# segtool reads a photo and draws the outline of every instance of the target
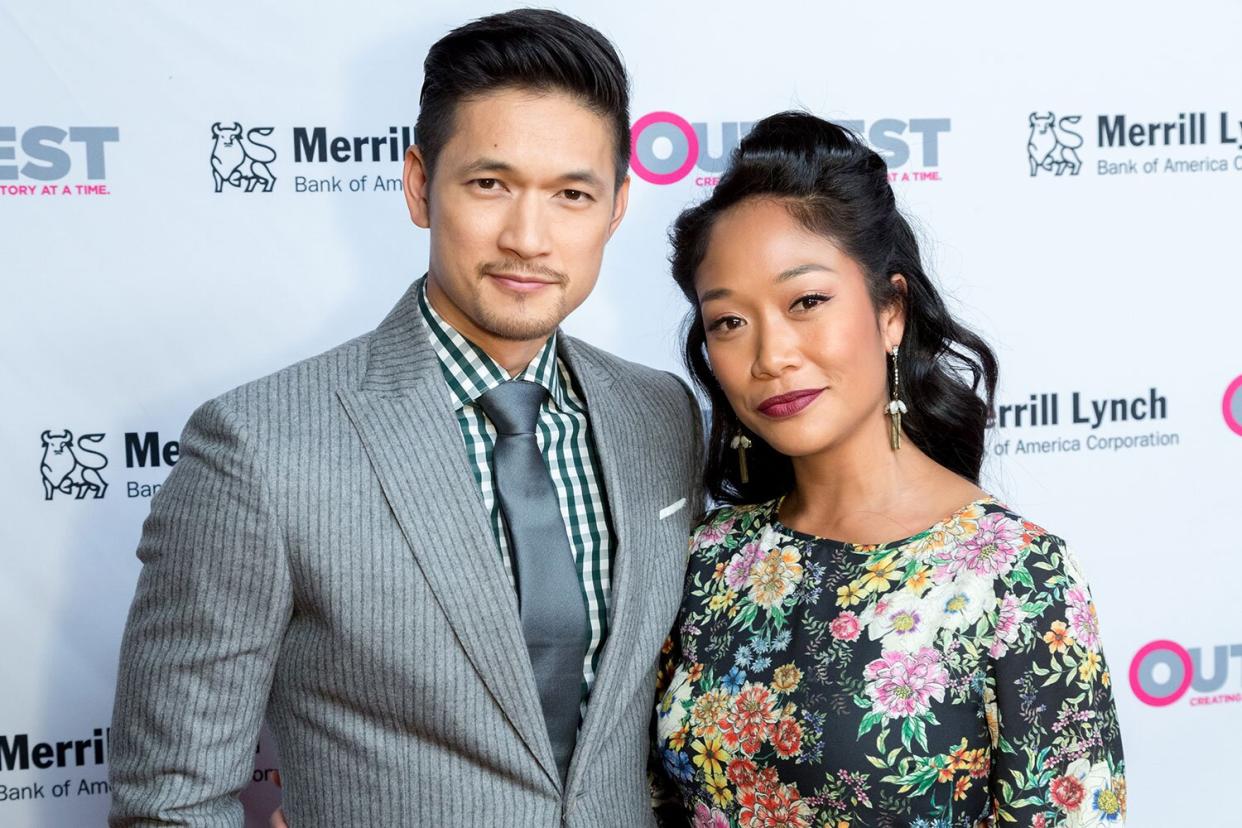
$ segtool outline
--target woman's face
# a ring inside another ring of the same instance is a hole
[[[711,231],[706,256],[696,272],[695,284],[706,334],[707,352],[712,369],[739,420],[778,451],[794,459],[834,449],[870,427],[880,433],[888,426],[882,415],[887,398],[887,352],[900,343],[904,324],[899,303],[877,312],[869,296],[863,269],[830,241],[804,228],[776,200],[750,199],[721,214]],[[904,289],[902,276],[892,277]]]

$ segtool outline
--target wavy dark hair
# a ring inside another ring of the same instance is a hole
[[[706,253],[712,227],[723,213],[748,199],[769,198],[783,202],[792,217],[809,230],[828,239],[862,267],[873,306],[879,310],[899,301],[905,308],[905,329],[898,353],[902,397],[909,409],[901,420],[906,437],[934,461],[977,484],[984,453],[985,429],[994,399],[998,370],[994,354],[982,339],[954,319],[922,266],[917,237],[897,208],[884,160],[849,130],[806,113],[783,112],[758,121],[732,154],[729,165],[708,200],[682,212],[671,230],[673,276],[692,306],[684,328],[684,359],[689,372],[711,402],[711,420],[705,484],[712,496],[721,503],[754,503],[789,493],[794,485],[792,462],[740,424],[711,370],[707,357],[704,325],[694,284],[695,274]],[[737,452],[728,445],[740,430],[754,443],[747,453],[748,483],[741,482]],[[889,281],[894,273],[904,276],[907,288],[904,293]]]

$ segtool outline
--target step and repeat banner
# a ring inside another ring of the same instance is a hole
[[[1242,339],[1242,282],[1237,250],[1242,203],[1242,7],[1232,1],[1031,8],[913,3],[566,2],[561,5],[615,39],[632,73],[635,146],[630,212],[609,247],[598,289],[565,327],[621,356],[674,370],[684,303],[667,274],[667,227],[681,208],[709,194],[732,148],[760,116],[800,107],[856,128],[887,160],[894,189],[925,240],[928,262],[956,310],[997,348],[1003,372],[984,483],[1015,508],[1071,541],[1094,588],[1124,736],[1132,826],[1242,826],[1242,807],[1232,801],[1242,737]],[[178,432],[199,402],[372,328],[426,266],[427,235],[410,224],[401,195],[400,156],[412,139],[426,48],[454,25],[504,7],[476,2],[311,4],[224,1],[207,4],[2,1],[0,10],[0,457],[0,826],[99,826],[105,821],[110,720],[118,644],[139,568],[134,551],[152,497],[178,459]],[[277,745],[259,737],[247,818],[263,826],[276,798]]]

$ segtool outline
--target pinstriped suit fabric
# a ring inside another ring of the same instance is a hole
[[[698,414],[683,384],[671,376],[635,366],[561,335],[560,348],[588,403],[617,537],[610,628],[565,791],[558,781],[508,579],[411,291],[375,332],[210,401],[193,414],[182,437],[182,458],[153,502],[138,550],[143,566],[123,643],[111,742],[112,825],[240,826],[243,818],[236,796],[248,781],[259,725],[266,715],[281,747],[287,816],[292,826],[653,825],[644,773],[656,654],[677,608],[694,505],[660,521],[659,510],[683,497],[697,505],[701,439]]]

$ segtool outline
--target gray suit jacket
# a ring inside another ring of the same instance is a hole
[[[181,459],[153,502],[137,554],[144,564],[125,631],[110,742],[111,825],[240,826],[243,814],[237,795],[249,781],[259,726],[266,715],[282,751],[285,811],[291,826],[641,826],[654,824],[645,773],[656,659],[680,600],[689,528],[700,512],[701,424],[696,404],[682,381],[561,336],[561,352],[586,397],[616,537],[610,631],[564,791],[558,777],[511,589],[412,288],[375,331],[208,402],[192,415],[181,438]]]

